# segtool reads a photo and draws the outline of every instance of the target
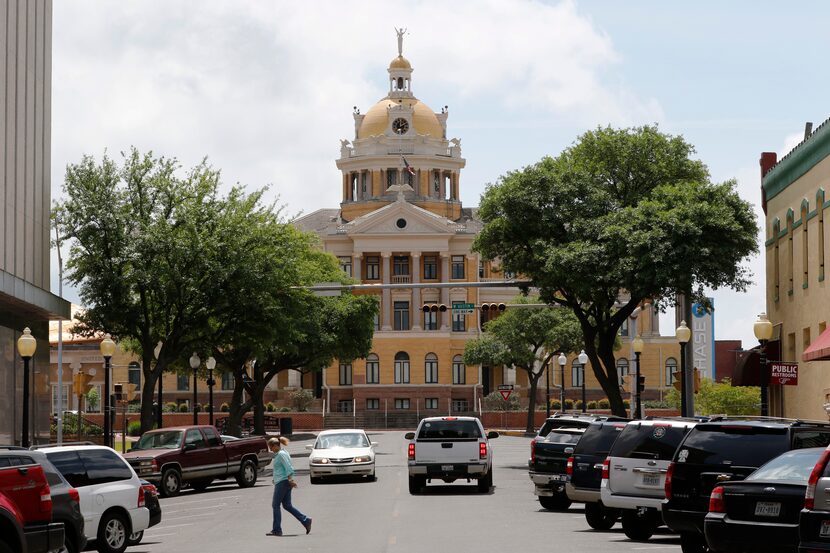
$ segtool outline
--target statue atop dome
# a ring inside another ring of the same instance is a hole
[[[397,34],[398,52],[399,56],[402,56],[402,51],[403,37],[407,30],[406,28],[395,28],[395,30]]]

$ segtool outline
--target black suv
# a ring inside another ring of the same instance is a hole
[[[78,493],[65,479],[43,452],[27,450],[14,447],[2,447],[0,451],[0,468],[21,465],[37,464],[41,465],[50,488],[52,503],[52,522],[64,524],[64,548],[67,553],[77,553],[83,550],[86,544],[86,539],[84,533],[84,520],[80,510]]]
[[[570,478],[566,485],[567,496],[572,501],[585,503],[585,517],[590,527],[599,530],[611,529],[620,516],[620,510],[604,507],[601,502],[600,492],[603,464],[613,444],[627,424],[628,419],[615,419],[610,421],[600,421],[590,424],[575,447],[573,454],[567,461]]]
[[[666,499],[663,504],[663,519],[667,526],[680,534],[683,553],[708,551],[704,535],[704,520],[708,509],[711,492],[719,482],[742,480],[766,462],[783,453],[795,449],[827,446],[830,441],[830,423],[771,418],[725,419],[696,425],[678,446],[666,477]]]

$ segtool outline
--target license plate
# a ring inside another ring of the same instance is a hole
[[[338,473],[345,473],[346,471],[346,467],[335,467],[335,472]]]
[[[660,474],[644,474],[643,477],[643,485],[648,486],[660,486]]]
[[[830,537],[830,520],[826,520],[821,523],[819,535],[825,538]]]
[[[567,476],[561,474],[551,475],[551,480],[554,481],[565,481],[567,480]]]
[[[441,470],[444,471],[450,471],[454,470],[454,465],[441,465]]]
[[[776,517],[780,515],[781,506],[781,502],[756,502],[755,515],[758,516]]]

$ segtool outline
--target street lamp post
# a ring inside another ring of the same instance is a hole
[[[579,355],[578,359],[580,367],[581,381],[582,412],[584,413],[587,411],[586,396],[585,368],[588,358],[587,354],[582,350]]]
[[[24,364],[23,383],[23,396],[22,405],[23,409],[22,418],[21,446],[25,448],[29,448],[29,361],[33,356],[36,350],[36,340],[31,334],[31,330],[27,327],[23,329],[23,333],[18,339],[17,344],[18,352],[23,360]]]
[[[558,356],[558,362],[560,367],[561,379],[560,401],[561,411],[564,412],[565,410],[565,391],[564,368],[567,362],[567,358],[563,352]]]
[[[197,388],[198,378],[197,371],[201,364],[201,360],[195,352],[194,352],[189,359],[190,366],[193,370],[194,379],[193,384],[193,424],[198,426],[197,394]]]
[[[634,384],[635,396],[634,415],[631,417],[638,419],[642,417],[640,382],[640,377],[641,373],[640,366],[640,357],[644,347],[644,343],[639,334],[632,342],[632,347],[635,354],[636,364]]]
[[[158,380],[158,400],[156,418],[156,425],[159,429],[163,427],[163,374],[159,373]],[[155,347],[153,352],[157,364],[159,357],[163,345],[163,341],[159,341]]]
[[[550,403],[550,368],[552,364],[552,360],[549,360],[546,366],[545,375],[546,373],[546,417],[550,418],[551,414]]]
[[[686,345],[691,338],[691,329],[688,328],[684,319],[676,329],[676,336],[677,340],[680,345],[680,356],[681,360],[680,377],[681,415],[683,417],[689,416],[688,412],[686,390]]]
[[[215,384],[215,380],[213,378],[213,369],[215,368],[216,362],[214,357],[210,356],[206,361],[206,366],[209,372],[208,377],[207,384],[209,388],[209,404],[208,408],[209,412],[209,423],[212,427],[214,424],[214,417],[213,394],[213,388]]]
[[[110,334],[105,334],[104,338],[101,342],[99,348],[104,360],[104,375],[105,379],[104,386],[104,404],[103,408],[104,416],[104,435],[105,445],[109,447],[113,447],[112,434],[112,427],[110,399],[110,380],[111,358],[114,353],[116,345],[112,339]]]
[[[761,346],[760,352],[760,376],[761,416],[768,416],[768,381],[766,368],[767,364],[766,345],[772,336],[773,330],[773,325],[768,319],[766,313],[761,313],[753,326],[753,331]]]

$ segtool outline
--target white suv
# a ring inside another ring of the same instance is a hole
[[[144,505],[144,492],[139,479],[130,465],[111,448],[100,446],[63,446],[39,448],[78,492],[86,536],[100,553],[121,553],[127,548],[129,535],[145,530],[149,525],[150,510]]]
[[[628,423],[614,442],[608,456],[604,461],[601,488],[601,501],[605,507],[622,509],[622,524],[624,532],[630,539],[639,541],[648,540],[657,528],[663,524],[661,510],[665,494],[665,482],[667,470],[676,449],[685,436],[695,426],[696,421],[688,419],[663,419],[659,420],[637,420]]]

